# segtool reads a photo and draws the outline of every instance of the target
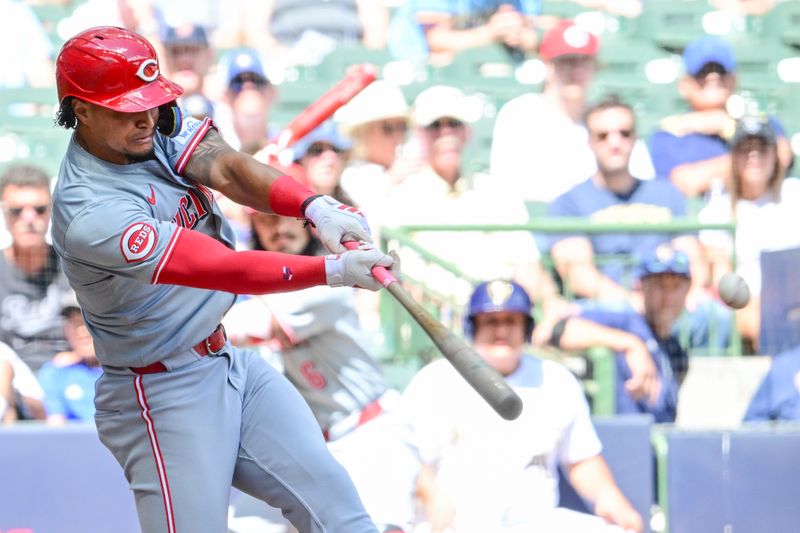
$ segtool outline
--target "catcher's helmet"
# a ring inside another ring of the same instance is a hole
[[[522,286],[512,281],[504,280],[494,280],[479,284],[471,295],[468,306],[468,313],[464,320],[464,333],[471,339],[474,335],[474,318],[477,314],[503,311],[523,313],[526,317],[526,339],[530,339],[534,326],[534,320],[532,316],[532,303],[529,296]]]
[[[70,96],[121,112],[138,112],[147,110],[175,101],[183,92],[183,88],[160,75],[158,59],[154,48],[145,38],[127,29],[106,26],[86,30],[69,39],[60,50],[56,65],[56,77],[59,102]]]

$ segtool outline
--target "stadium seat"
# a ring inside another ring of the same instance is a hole
[[[763,16],[761,33],[768,39],[774,39],[778,40],[784,44],[800,49],[800,1],[796,0],[786,0],[777,2],[775,6],[767,13]]]
[[[712,9],[707,1],[687,0],[648,0],[645,4],[642,14],[635,21],[635,27],[633,31],[639,38],[648,40],[660,47],[670,51],[682,50],[688,42],[704,34],[703,25],[703,16]]]

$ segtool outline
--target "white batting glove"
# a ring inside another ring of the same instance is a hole
[[[328,285],[332,287],[347,286],[357,287],[375,291],[381,288],[382,284],[374,278],[371,272],[372,267],[378,265],[388,268],[396,278],[399,274],[396,254],[386,254],[369,244],[364,243],[357,249],[348,251],[335,255],[329,255],[325,257],[326,280]]]
[[[363,213],[355,208],[341,203],[329,196],[320,196],[311,202],[305,209],[305,218],[316,227],[320,239],[329,251],[336,253],[343,253],[347,250],[341,243],[346,240],[364,241],[370,243],[372,242],[371,233]]]

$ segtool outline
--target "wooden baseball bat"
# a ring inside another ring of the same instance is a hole
[[[368,64],[362,64],[355,67],[344,77],[308,106],[293,119],[289,123],[278,136],[275,142],[275,151],[278,152],[290,146],[313,130],[329,118],[341,107],[349,101],[376,79],[377,73],[375,66]]]
[[[373,275],[409,313],[422,328],[444,356],[479,395],[502,417],[507,420],[514,420],[521,414],[523,405],[520,398],[506,382],[501,374],[485,362],[483,358],[463,340],[454,334],[428,312],[407,292],[393,275],[385,267],[375,266],[372,270]],[[356,242],[350,241],[343,244],[350,250],[359,247]]]

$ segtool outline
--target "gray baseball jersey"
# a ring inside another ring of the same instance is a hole
[[[281,509],[301,532],[347,531],[372,533],[376,531],[344,469],[331,457],[308,406],[290,383],[253,352],[233,348],[228,342],[217,356],[201,357],[192,347],[213,332],[235,299],[230,293],[157,283],[182,228],[201,232],[233,248],[233,233],[207,189],[181,177],[191,155],[211,126],[211,122],[186,118],[177,137],[154,136],[154,159],[128,165],[110,164],[86,152],[72,136],[53,196],[53,241],[86,318],[104,372],[97,384],[95,419],[100,437],[122,466],[135,496],[143,533],[226,531],[228,496],[231,484]],[[134,372],[131,367],[144,367],[159,361],[167,371],[143,374]]]

